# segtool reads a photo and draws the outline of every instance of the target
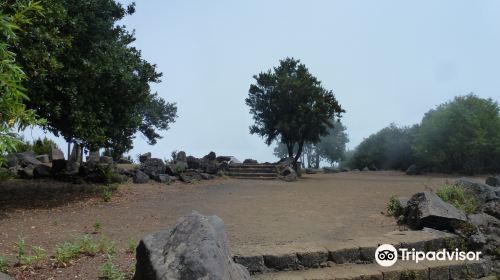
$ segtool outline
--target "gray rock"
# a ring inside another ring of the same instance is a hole
[[[406,213],[405,213],[410,227],[419,229],[425,227],[441,230],[454,230],[455,223],[459,221],[466,221],[466,217],[465,214],[450,204],[445,202],[435,194],[429,191],[425,191],[416,194],[411,197],[407,204]]]
[[[500,176],[491,176],[487,178],[485,183],[488,185],[495,187],[500,187]]]
[[[367,172],[365,171],[370,171],[370,169],[369,168],[365,166],[362,170],[362,171]]]
[[[211,160],[204,158],[202,161],[202,168],[205,173],[212,174],[217,174],[219,170],[219,163],[215,160]]]
[[[473,179],[467,178],[460,178],[455,181],[455,185],[464,187],[468,191],[477,198],[480,203],[485,203],[489,201],[498,199],[500,198],[497,192],[498,190],[494,187],[478,182]]]
[[[240,162],[236,157],[232,156],[231,157],[229,163],[232,164],[241,164],[241,160]]]
[[[18,175],[23,178],[28,179],[32,179],[34,176],[34,170],[35,166],[33,165],[28,165],[18,170]]]
[[[317,172],[317,170],[315,169],[310,168],[306,168],[305,171],[306,174],[316,174]]]
[[[66,170],[67,162],[66,160],[62,159],[57,159],[52,161],[52,172],[55,174],[59,173],[64,170]]]
[[[97,151],[91,151],[89,152],[89,156],[87,158],[87,162],[99,162],[100,160],[100,156],[101,158],[99,150],[95,150]]]
[[[133,182],[137,184],[141,184],[148,183],[149,181],[149,176],[143,172],[139,170],[137,170],[134,174],[133,178]]]
[[[46,178],[50,177],[51,175],[51,167],[44,164],[40,164],[35,167],[33,171],[33,175],[35,179]]]
[[[76,143],[74,143],[73,146],[69,159],[70,161],[79,162],[81,161],[82,157],[80,149],[80,145],[79,145]]]
[[[204,180],[209,180],[214,178],[214,176],[210,174],[206,173],[200,173],[201,178]]]
[[[297,174],[293,168],[291,167],[287,167],[281,171],[278,177],[282,180],[289,182],[298,180],[297,179]]]
[[[186,160],[187,164],[189,169],[199,169],[201,165],[201,160],[192,156],[188,156]]]
[[[139,244],[136,251],[136,271],[133,280],[164,280],[169,279],[188,280],[197,279],[216,280],[220,279],[231,280],[249,280],[250,276],[248,271],[241,265],[234,263],[228,244],[223,222],[218,216],[203,216],[198,213],[195,212],[181,219],[173,229],[163,231],[144,237]]]
[[[158,177],[158,181],[162,183],[169,184],[171,183],[171,177],[169,175],[165,174],[159,174]]]
[[[186,171],[188,172],[184,172],[179,175],[180,180],[187,183],[192,183],[190,182],[196,181],[203,180],[203,178],[200,173],[199,173],[195,171]]]
[[[215,159],[219,162],[227,162],[231,161],[231,158],[233,157],[229,156],[219,156]]]
[[[27,151],[20,153],[16,154],[16,155],[18,159],[18,164],[24,167],[31,165],[37,166],[38,165],[42,163],[38,160],[36,158],[35,154],[31,151]]]
[[[19,161],[16,155],[12,154],[8,154],[10,155],[7,155],[5,160],[5,165],[9,168],[17,166]]]
[[[79,162],[71,161],[67,161],[66,164],[66,169],[65,171],[70,174],[75,174],[79,172],[80,163]]]
[[[202,158],[209,161],[213,161],[216,160],[216,156],[215,152],[212,151],[210,152]]]
[[[184,151],[179,151],[176,156],[176,159],[174,160],[179,161],[186,162],[187,159],[186,154]]]
[[[121,157],[118,161],[119,164],[132,164],[132,161],[130,159],[123,157]]]
[[[243,164],[258,164],[258,161],[253,159],[245,159],[243,162]]]
[[[50,161],[59,160],[64,160],[64,154],[60,149],[55,146],[51,146],[49,153],[49,157]]]
[[[333,167],[323,167],[324,174],[325,173],[338,173],[339,171],[339,170]],[[306,172],[307,174],[307,170],[306,168]]]
[[[36,159],[40,161],[42,163],[48,163],[50,162],[49,155],[43,154],[45,155],[40,155],[36,156]]]
[[[416,175],[420,174],[418,167],[414,164],[411,165],[407,168],[406,173],[408,175]]]
[[[487,214],[492,216],[500,220],[500,200],[494,200],[484,204],[482,207],[482,211]]]
[[[143,172],[150,176],[151,179],[153,179],[159,175],[160,174],[165,174],[166,166],[162,159],[156,158],[152,158],[148,160],[147,160],[141,164],[140,169]]]
[[[139,156],[139,159],[140,163],[143,163],[150,159],[151,159],[151,154],[149,151],[148,153],[142,154]]]
[[[0,280],[15,280],[15,279],[6,274],[5,274],[1,272],[0,273]]]

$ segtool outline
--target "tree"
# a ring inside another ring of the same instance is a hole
[[[489,172],[498,172],[500,168],[500,108],[497,102],[490,99],[484,99],[472,94],[464,96],[458,96],[453,100],[440,105],[426,113],[422,120],[414,147],[414,151],[421,164],[444,172],[462,172],[466,173]]]
[[[25,28],[14,51],[22,58],[20,62],[26,70],[28,78],[27,88],[32,92],[32,98],[25,103],[48,121],[45,128],[57,135],[62,135],[68,142],[78,138],[83,145],[91,149],[102,147],[110,148],[118,154],[132,148],[132,141],[136,132],[140,132],[146,136],[150,144],[154,144],[161,137],[157,130],[166,130],[176,117],[176,105],[167,102],[151,91],[150,84],[160,82],[161,73],[156,72],[156,66],[142,59],[140,51],[130,45],[135,39],[133,33],[129,33],[123,26],[117,23],[126,16],[133,14],[135,8],[133,4],[125,8],[114,0],[49,0],[41,2],[48,16],[35,16],[33,21],[35,28]],[[22,1],[7,0],[7,6],[11,7]]]
[[[276,139],[286,145],[289,157],[294,157],[295,165],[301,155],[305,142],[314,143],[319,142],[320,138],[328,133],[328,129],[333,127],[332,119],[339,118],[344,111],[336,99],[332,91],[323,88],[320,81],[309,72],[305,65],[290,57],[280,61],[280,66],[254,76],[256,83],[250,85],[249,94],[245,101],[248,106],[255,122],[250,128],[250,133],[259,135],[265,139],[265,143],[269,145]],[[294,145],[298,145],[298,150],[294,152]]]
[[[0,8],[0,35],[1,39],[0,48],[0,145],[0,166],[3,161],[6,153],[14,152],[19,141],[13,131],[16,127],[20,129],[30,125],[40,124],[43,121],[37,119],[35,112],[26,108],[23,102],[29,98],[22,83],[26,80],[26,75],[16,61],[16,55],[10,51],[10,47],[18,40],[17,33],[21,24],[26,25],[30,24],[30,18],[25,15],[31,11],[40,12],[40,7],[35,3],[30,2],[26,5],[19,5],[8,13]]]

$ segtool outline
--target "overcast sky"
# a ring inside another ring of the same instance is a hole
[[[275,161],[272,151],[259,136],[248,134],[252,119],[245,101],[253,75],[277,65],[280,59],[291,57],[300,59],[327,89],[332,89],[346,112],[342,120],[347,126],[350,139],[349,147],[353,148],[366,137],[393,122],[399,125],[411,125],[419,122],[428,110],[456,96],[473,92],[480,96],[500,100],[500,1],[311,1],[269,0],[247,1],[194,1],[136,0],[136,13],[122,21],[130,30],[135,30],[137,39],[135,46],[142,50],[143,58],[157,65],[164,76],[162,82],[152,86],[167,101],[177,103],[179,117],[156,146],[148,146],[143,136],[136,137],[131,155],[151,151],[155,157],[168,158],[172,150],[183,150],[192,155],[202,156],[213,150],[219,155],[233,155],[240,159],[254,158],[260,161]],[[39,132],[27,133],[28,140]],[[126,4],[132,1],[122,0]],[[64,147],[64,141],[58,141]]]

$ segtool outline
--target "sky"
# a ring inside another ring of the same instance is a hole
[[[380,1],[293,1],[289,0],[219,1],[196,1],[136,0],[136,13],[126,18],[120,23],[135,31],[136,41],[133,45],[141,50],[144,59],[156,64],[163,77],[161,83],[152,85],[152,89],[167,101],[178,103],[178,117],[169,130],[161,133],[165,137],[154,146],[149,146],[145,137],[138,135],[129,154],[133,156],[150,151],[155,157],[169,158],[172,150],[183,150],[194,156],[202,156],[213,150],[219,155],[233,155],[241,160],[248,158],[273,162],[277,160],[272,154],[273,146],[267,146],[259,136],[249,134],[249,127],[253,122],[245,101],[254,75],[278,65],[281,58],[292,57],[300,59],[327,89],[332,89],[345,111],[342,121],[347,127],[350,140],[348,147],[353,148],[365,138],[393,122],[400,126],[418,123],[427,111],[457,95],[463,95],[473,92],[479,96],[500,101],[500,1]],[[40,135],[40,129],[24,133],[27,140]],[[66,147],[63,139],[57,139],[61,147]],[[133,1],[121,0],[125,5]]]

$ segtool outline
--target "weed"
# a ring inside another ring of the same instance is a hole
[[[29,256],[30,260],[29,263],[33,263],[37,266],[44,260],[46,256],[46,252],[42,247],[38,246],[33,246],[31,247],[33,254],[33,256]]]
[[[134,238],[129,238],[127,242],[127,248],[126,252],[131,254],[134,253],[136,248],[137,242]]]
[[[62,265],[67,265],[69,261],[79,256],[80,254],[80,250],[78,245],[74,243],[69,242],[65,242],[65,243],[57,245],[56,246],[55,260],[57,264]]]
[[[102,191],[101,196],[102,200],[105,202],[109,202],[111,199],[112,195],[112,191],[107,188],[106,188]]]
[[[125,279],[125,275],[124,273],[119,271],[114,265],[112,261],[113,258],[111,254],[106,256],[106,261],[100,268],[101,274],[101,278],[109,280],[123,280]]]
[[[8,262],[6,257],[2,255],[0,255],[0,272],[4,273],[7,272],[8,266]]]
[[[445,187],[437,191],[436,195],[437,194],[442,200],[451,204],[457,208],[463,211],[467,214],[470,214],[475,212],[478,206],[478,202],[474,197],[467,194],[466,189],[460,186],[445,186]]]
[[[18,237],[18,241],[15,244],[15,250],[18,264],[22,264],[26,261],[27,253],[26,248],[26,244],[24,238]]]
[[[79,254],[83,254],[90,255],[92,256],[96,254],[98,250],[97,251],[97,246],[94,241],[90,236],[86,235],[81,238],[78,241]]]
[[[95,233],[99,232],[101,230],[102,226],[101,222],[99,221],[101,220],[96,220],[96,221],[93,226],[94,230]]]
[[[394,196],[392,196],[389,201],[386,207],[387,210],[387,214],[391,216],[397,217],[401,216],[404,212],[404,209],[399,200]]]

